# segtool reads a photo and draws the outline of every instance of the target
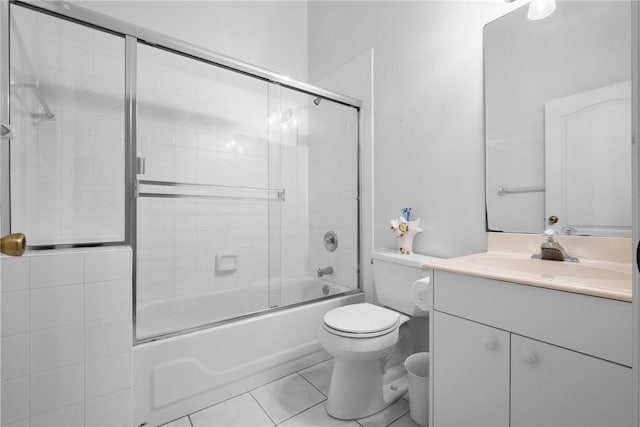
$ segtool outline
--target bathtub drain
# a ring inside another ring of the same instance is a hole
[[[323,285],[322,290],[322,291],[324,295],[328,295],[330,291],[330,289],[329,285],[325,285],[327,284]]]

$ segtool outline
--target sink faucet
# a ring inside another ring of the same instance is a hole
[[[319,277],[323,277],[324,275],[333,274],[333,267],[331,266],[327,266],[329,267],[319,268],[318,268],[317,272],[317,276]]]
[[[540,254],[535,254],[531,257],[546,260],[550,260],[572,262],[579,262],[578,258],[568,255],[566,251],[556,239],[556,232],[552,229],[547,229],[544,233],[547,240],[541,244],[540,250]]]

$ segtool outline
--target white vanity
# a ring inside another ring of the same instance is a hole
[[[424,266],[434,269],[431,321],[431,426],[631,426],[633,411],[631,273],[631,242],[627,239],[608,239],[562,236],[563,247],[582,260],[577,265],[558,261],[531,260],[530,256],[539,248],[541,236],[497,233],[489,233],[489,252],[430,263]]]

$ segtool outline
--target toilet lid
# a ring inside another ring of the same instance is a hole
[[[398,323],[400,316],[397,312],[368,303],[361,303],[359,304],[347,305],[331,310],[324,315],[324,324],[332,329],[345,332],[357,334],[369,334],[384,331],[395,327]]]

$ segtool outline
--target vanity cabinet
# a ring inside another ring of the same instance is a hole
[[[631,304],[625,302],[446,272],[436,271],[434,275],[432,325],[432,408],[433,426],[632,426],[633,409]]]
[[[632,425],[633,391],[631,369],[623,366],[538,341],[512,334],[511,339],[511,426],[574,426],[578,427],[595,426],[628,426]]]
[[[491,426],[500,427],[509,425],[509,333],[501,330],[435,311],[433,319],[436,329],[434,336],[433,355],[437,373],[434,377],[434,426]]]

